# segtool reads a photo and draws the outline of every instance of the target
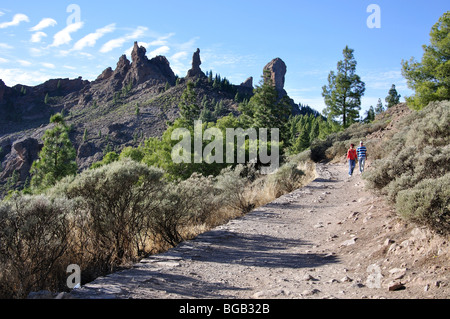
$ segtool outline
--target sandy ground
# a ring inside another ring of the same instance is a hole
[[[402,223],[384,200],[364,188],[364,181],[358,173],[349,179],[346,164],[317,165],[317,177],[312,183],[246,215],[188,241],[165,253],[144,259],[132,268],[100,278],[70,293],[74,298],[163,299],[195,298],[283,299],[374,299],[435,298],[446,299],[450,297],[449,247],[446,240],[430,233],[425,229]]]

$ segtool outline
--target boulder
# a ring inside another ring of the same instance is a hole
[[[38,155],[43,145],[39,143],[37,139],[30,137],[14,142],[13,142],[11,153],[7,156],[9,156],[9,160],[7,162],[5,167],[0,176],[0,179],[10,177],[16,170],[19,174],[19,181],[24,182],[29,176],[29,172],[32,165],[35,160],[38,159]]]

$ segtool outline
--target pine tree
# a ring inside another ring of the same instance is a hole
[[[310,142],[312,142],[317,138],[319,137],[320,131],[319,123],[317,119],[316,118],[313,122],[311,129],[309,138]]]
[[[328,86],[324,86],[322,96],[324,97],[327,107],[324,112],[326,116],[330,115],[331,117],[340,119],[344,127],[348,127],[352,123],[358,120],[361,107],[361,98],[364,94],[365,90],[365,84],[355,72],[357,63],[353,54],[354,50],[346,46],[343,52],[344,60],[339,61],[337,65],[337,72],[331,71],[328,77]]]
[[[415,91],[415,95],[410,97],[406,98],[408,104],[411,108],[419,110],[426,106],[432,101],[440,101],[450,99],[450,48],[450,37],[450,10],[442,15],[437,23],[432,28],[430,35],[430,45],[423,45],[424,53],[421,62],[417,62],[412,57],[410,61],[402,61],[402,74],[407,80],[408,86]]]
[[[263,76],[259,86],[256,87],[254,94],[249,101],[247,108],[250,108],[251,117],[253,117],[253,126],[256,128],[279,128],[280,130],[285,130],[291,111],[290,105],[285,97],[279,100],[277,91],[271,80],[270,76]]]
[[[189,81],[186,88],[181,97],[181,101],[179,105],[181,116],[191,124],[193,125],[194,121],[198,119],[201,111],[199,106],[197,103],[197,96],[194,90],[194,82]]]
[[[31,187],[38,191],[42,190],[53,185],[64,177],[70,175],[75,175],[77,171],[77,165],[75,161],[76,156],[76,152],[69,138],[68,129],[61,114],[59,113],[51,117],[50,122],[55,125],[53,128],[46,131],[43,137],[44,145],[39,155],[39,159],[34,162],[30,172],[32,176],[31,183]]]
[[[389,108],[396,105],[400,103],[400,101],[401,95],[399,95],[394,84],[392,84],[392,86],[388,93],[388,95],[385,99],[385,101],[387,104],[387,108]]]
[[[378,102],[375,108],[374,113],[375,115],[384,112],[384,109],[381,99],[378,99]]]
[[[370,106],[369,110],[365,112],[366,117],[363,121],[363,122],[368,123],[372,122],[375,118],[375,111],[373,107],[374,106]]]

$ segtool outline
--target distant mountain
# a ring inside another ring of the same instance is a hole
[[[77,151],[77,163],[80,170],[86,169],[93,163],[102,159],[106,152],[114,150],[119,151],[127,146],[137,146],[147,137],[160,137],[167,127],[167,123],[175,120],[179,115],[178,105],[189,80],[194,82],[198,103],[212,109],[218,104],[222,106],[220,117],[231,113],[238,114],[239,99],[250,98],[253,94],[253,77],[238,85],[234,85],[216,75],[206,74],[200,69],[201,62],[199,49],[193,54],[192,67],[184,78],[177,78],[171,68],[169,62],[163,55],[148,59],[146,55],[146,49],[135,42],[131,55],[132,63],[125,55],[121,56],[114,70],[110,67],[104,70],[94,82],[81,79],[53,79],[36,86],[17,85],[9,87],[0,79],[0,184],[4,184],[15,172],[19,183],[24,183],[29,175],[29,170],[33,161],[37,159],[42,145],[42,136],[49,127],[49,119],[52,114],[62,112],[71,128],[70,138]],[[284,81],[287,67],[281,59],[277,58],[267,64],[263,69],[269,71],[280,97],[288,94],[284,89]],[[292,114],[300,114],[299,106],[291,100]],[[217,85],[213,82],[222,81]]]

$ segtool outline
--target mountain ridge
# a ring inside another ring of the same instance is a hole
[[[160,55],[150,59],[146,56],[146,49],[135,41],[130,62],[125,54],[120,57],[114,70],[108,66],[94,81],[84,80],[80,77],[74,79],[65,78],[51,79],[37,86],[16,85],[10,88],[0,79],[0,114],[6,114],[0,118],[0,184],[4,184],[17,171],[19,184],[26,183],[32,162],[38,158],[39,151],[42,147],[42,137],[45,131],[52,126],[48,122],[51,115],[60,112],[64,114],[67,124],[71,127],[70,138],[77,151],[77,163],[80,171],[86,169],[93,163],[101,160],[108,151],[118,151],[128,146],[137,146],[147,137],[160,137],[167,127],[167,122],[173,122],[179,115],[178,104],[189,80],[196,83],[195,88],[199,105],[205,101],[211,110],[219,101],[223,107],[220,117],[230,113],[238,114],[239,101],[236,96],[250,98],[253,94],[253,78],[251,77],[239,85],[235,85],[215,74],[226,85],[215,87],[211,84],[212,70],[209,78],[201,69],[200,49],[193,53],[191,69],[181,79],[174,74],[166,57]],[[268,71],[280,97],[287,96],[284,85],[287,68],[284,62],[279,58],[275,58],[263,68],[263,72]],[[293,114],[300,114],[300,107],[290,98]]]

